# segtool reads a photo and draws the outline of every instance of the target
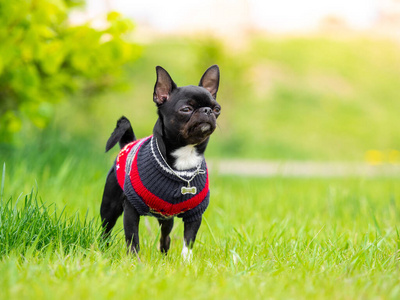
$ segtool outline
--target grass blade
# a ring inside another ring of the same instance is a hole
[[[5,175],[6,165],[4,162],[3,166],[2,177],[1,183],[0,194],[0,200],[3,201],[4,189]]]

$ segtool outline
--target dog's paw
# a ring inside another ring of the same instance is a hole
[[[192,253],[192,249],[190,249],[185,245],[184,245],[181,253],[183,260],[183,261],[187,262],[191,262],[192,260],[193,255]]]

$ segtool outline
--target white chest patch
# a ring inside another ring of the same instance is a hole
[[[180,148],[172,152],[172,156],[176,159],[174,166],[175,170],[185,170],[197,167],[200,164],[202,160],[202,156],[198,154],[194,145],[189,145]]]

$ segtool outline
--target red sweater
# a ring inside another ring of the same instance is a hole
[[[135,207],[139,214],[144,215],[150,214],[160,218],[166,218],[176,216],[181,217],[185,221],[191,222],[200,218],[208,206],[210,193],[209,189],[208,172],[204,158],[200,168],[206,172],[197,173],[197,168],[183,171],[171,170],[166,164],[159,151],[154,137],[149,137],[135,141],[125,146],[120,152],[117,158],[115,165],[118,183],[124,191],[131,204]],[[188,181],[194,176],[190,184],[192,187],[196,187],[196,194],[182,194],[180,189],[188,184],[173,173],[176,173]]]

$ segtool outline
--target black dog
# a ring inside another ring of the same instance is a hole
[[[184,243],[182,254],[185,259],[190,259],[192,247],[202,220],[202,216],[209,202],[208,172],[203,155],[211,135],[216,127],[216,120],[219,116],[221,107],[216,101],[220,75],[218,65],[208,68],[200,80],[199,86],[191,86],[177,87],[165,69],[156,67],[157,77],[153,99],[158,108],[158,119],[154,127],[152,136],[140,140],[136,139],[129,121],[124,117],[118,120],[117,125],[106,145],[106,152],[118,142],[122,149],[107,176],[101,207],[101,215],[105,238],[109,235],[120,215],[124,212],[123,222],[128,251],[133,252],[139,251],[139,243],[138,228],[140,215],[153,215],[157,218],[161,227],[160,249],[164,254],[170,249],[170,233],[172,229],[174,216],[182,218],[184,223]]]

